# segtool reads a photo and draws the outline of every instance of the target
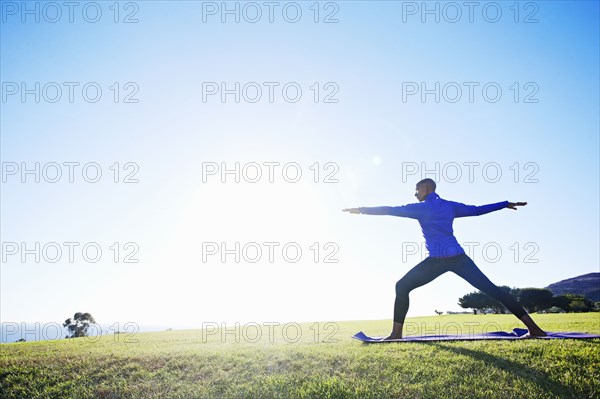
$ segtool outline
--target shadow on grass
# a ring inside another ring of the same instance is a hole
[[[486,363],[487,366],[495,367],[513,375],[516,378],[521,378],[530,382],[536,385],[541,389],[547,392],[548,397],[570,397],[575,394],[572,388],[563,384],[540,371],[518,362],[482,351],[475,350],[462,347],[458,347],[437,342],[426,342],[425,344],[433,346],[439,349],[457,354],[469,356],[474,359]]]

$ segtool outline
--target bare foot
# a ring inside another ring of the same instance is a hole
[[[381,338],[381,341],[390,341],[395,340],[402,339],[402,336],[399,336],[391,335],[385,338]]]
[[[383,341],[389,341],[393,340],[402,339],[403,323],[394,322],[393,324],[392,331],[388,337],[380,339]]]
[[[531,319],[531,318],[529,314],[525,314],[520,318],[529,330],[527,335],[530,337],[543,337],[548,335]]]
[[[529,335],[532,337],[544,337],[548,335],[542,330],[540,329],[536,329],[534,330],[529,331],[528,335]]]
[[[525,339],[531,338],[544,337],[548,335],[543,331],[544,330],[539,329],[535,330],[529,331],[527,333],[520,337],[518,338]]]

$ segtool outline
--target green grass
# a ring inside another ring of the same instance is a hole
[[[273,328],[270,335],[268,326],[262,325],[262,335],[257,337],[255,328],[233,330],[226,336],[217,331],[209,335],[198,330],[174,331],[65,340],[6,344],[0,345],[0,397],[7,398],[374,398],[600,398],[600,340],[562,340],[474,341],[386,344],[368,345],[349,338],[360,329],[373,336],[388,334],[391,320],[301,324],[301,331],[290,324],[284,336],[282,325]],[[512,315],[454,315],[407,319],[407,329],[411,334],[454,332],[460,327],[464,332],[501,329],[507,331],[520,326]],[[600,313],[532,315],[539,324],[548,331],[576,331],[600,334]]]

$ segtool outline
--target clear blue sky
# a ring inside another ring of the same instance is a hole
[[[260,19],[256,7],[245,2],[227,4],[240,10],[239,24],[232,13],[221,15],[221,2],[121,1],[117,16],[112,2],[98,2],[99,10],[82,2],[74,10],[51,8],[46,3],[27,2],[34,15],[23,11],[21,2],[2,2],[1,45],[1,154],[4,177],[1,194],[1,321],[62,321],[76,311],[91,312],[100,323],[127,322],[149,325],[198,327],[205,322],[391,319],[395,282],[425,255],[405,253],[423,240],[416,220],[347,214],[340,209],[355,206],[400,205],[414,201],[414,186],[424,168],[435,169],[439,196],[472,205],[508,200],[530,202],[526,208],[455,221],[455,233],[460,243],[473,242],[475,263],[497,284],[518,287],[543,287],[559,280],[599,270],[599,2],[482,2],[473,10],[432,2],[427,6],[439,9],[439,22],[421,9],[421,2],[320,2],[316,16],[314,2],[279,2],[269,23],[269,9],[259,1]],[[433,310],[460,310],[456,299],[474,288],[450,273],[412,293],[409,316],[433,314]],[[263,177],[259,183],[220,181],[219,175],[202,177],[210,162],[261,166]],[[230,247],[261,242],[263,257],[254,263],[229,257],[210,256],[203,262],[203,243],[226,243]],[[24,263],[9,243],[24,243],[32,250],[37,242],[48,251],[38,264],[30,254]],[[212,81],[232,89],[240,82],[240,103],[233,96],[206,95]],[[96,264],[83,259],[80,248],[93,241],[104,251]],[[282,179],[282,165],[298,163],[303,176],[297,184]],[[284,260],[280,249],[287,243],[296,243],[304,252],[297,263]],[[81,166],[96,162],[103,174],[96,184],[82,179]],[[33,169],[37,161],[46,173],[37,184],[30,173],[22,183],[21,164]],[[288,100],[299,86],[303,92],[297,102],[287,102],[281,88],[288,83]],[[64,254],[55,264],[46,260],[54,256],[52,241],[61,244]],[[278,162],[273,183],[268,182],[266,162]],[[62,178],[56,183],[45,182],[55,175],[54,163],[61,165]],[[65,162],[79,162],[71,184]],[[72,264],[64,242],[78,242]],[[264,242],[278,242],[271,263]],[[122,261],[137,248],[135,264]],[[119,262],[113,260],[115,241],[120,244]],[[319,163],[318,184],[313,182],[315,161]],[[114,163],[119,162],[118,184],[114,182]],[[91,102],[98,87],[103,91],[97,102]],[[257,85],[263,96],[253,104]],[[332,252],[337,263],[323,262]],[[323,183],[329,172],[337,182]],[[321,250],[315,263],[315,241]],[[422,100],[421,88],[431,90]]]

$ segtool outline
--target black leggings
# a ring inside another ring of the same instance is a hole
[[[394,308],[394,322],[403,323],[409,307],[409,293],[414,289],[430,282],[446,272],[451,271],[464,279],[476,288],[493,298],[502,304],[519,319],[527,313],[523,307],[510,295],[499,288],[486,277],[469,257],[464,253],[453,257],[445,258],[438,258],[428,257],[414,267],[403,277],[396,284],[396,296]]]

